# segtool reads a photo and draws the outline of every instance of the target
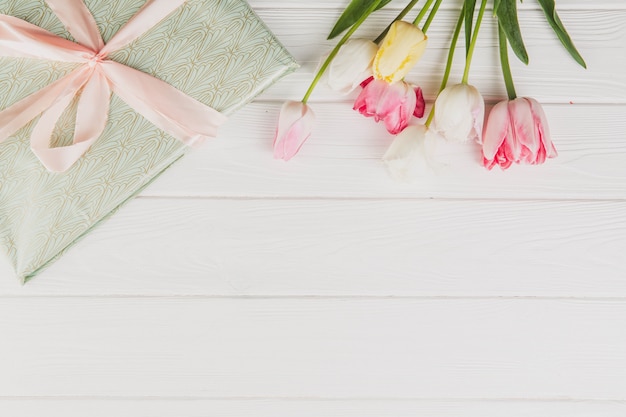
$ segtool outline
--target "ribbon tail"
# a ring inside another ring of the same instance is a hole
[[[45,112],[33,130],[31,138],[31,149],[45,167],[52,172],[65,172],[83,156],[101,135],[105,127],[108,117],[110,98],[110,88],[104,76],[97,69],[92,73],[86,71],[84,77],[77,77],[72,84],[64,91],[56,102]],[[83,88],[78,107],[73,144],[68,146],[54,148],[50,147],[50,140],[58,120],[75,96]]]
[[[98,27],[93,16],[85,4],[83,0],[46,0],[46,2],[60,20],[78,43],[94,51],[99,51],[105,46]]]
[[[0,112],[0,143],[7,139],[49,108],[75,80],[84,69],[80,68],[69,74],[65,77],[30,95],[6,109]]]
[[[161,80],[139,71],[112,61],[104,61],[101,66],[111,84],[113,92],[117,95],[132,108],[162,130],[189,146],[195,146],[201,144],[205,139],[216,137],[218,128],[227,120],[226,116],[214,109],[192,98]]]
[[[148,0],[135,16],[128,21],[124,27],[118,31],[102,50],[101,56],[106,56],[111,53],[124,47],[151,29],[181,6],[187,2],[187,0]]]

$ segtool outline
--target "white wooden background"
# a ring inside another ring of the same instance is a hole
[[[450,166],[411,185],[393,183],[379,160],[391,140],[382,127],[352,112],[350,100],[320,89],[311,101],[319,117],[316,133],[297,158],[287,164],[272,159],[271,140],[281,101],[301,96],[319,57],[332,45],[324,37],[348,0],[252,0],[253,7],[304,66],[232,118],[216,142],[187,158],[37,279],[21,288],[0,263],[0,416],[176,417],[181,416],[299,416],[384,417],[394,416],[623,417],[626,413],[626,2],[622,0],[558,0],[562,18],[590,67],[584,72],[563,52],[534,1],[523,2],[521,18],[532,66],[513,65],[519,93],[544,102],[560,157],[540,167],[515,167],[506,172],[487,172],[477,163],[477,149],[470,146],[443,149]],[[447,1],[430,31],[430,49],[410,79],[421,84],[432,101],[459,2]],[[488,21],[480,39],[471,80],[491,103],[504,96],[497,63],[493,22]],[[394,0],[392,8],[373,17],[360,33],[372,37],[404,4]],[[460,64],[452,77],[459,79]]]

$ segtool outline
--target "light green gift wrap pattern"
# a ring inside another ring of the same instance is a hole
[[[0,250],[6,254],[19,279],[26,282],[59,257],[83,236],[132,198],[187,152],[186,146],[154,126],[113,94],[107,127],[98,141],[76,165],[64,174],[48,173],[30,150],[29,139],[37,118],[0,146]],[[297,67],[294,60],[243,0],[189,0],[186,4],[129,46],[111,55],[110,59],[140,70],[163,80],[196,99],[226,114],[230,114]],[[0,58],[0,109],[4,109],[72,71],[76,65],[28,59]],[[142,7],[146,0],[85,0],[106,42]],[[74,40],[43,0],[0,0],[0,13],[15,16],[68,39]],[[51,140],[55,146],[71,143],[74,129],[75,103],[62,117]]]

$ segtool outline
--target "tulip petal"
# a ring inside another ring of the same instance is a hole
[[[447,88],[442,91],[437,98],[435,106],[435,126],[437,131],[448,140],[460,142],[466,142],[469,140],[475,140],[480,143],[482,136],[482,130],[484,115],[484,100],[476,88],[466,84],[458,84]]]
[[[414,110],[413,115],[418,118],[422,118],[424,116],[426,104],[425,105],[425,100],[424,98],[422,89],[419,87],[415,87],[416,99],[416,105]]]
[[[531,98],[526,98],[530,104],[537,130],[537,136],[545,147],[547,158],[554,158],[558,156],[558,153],[552,141],[547,118],[543,109],[539,102]]]
[[[472,96],[472,104],[471,104],[473,111],[472,110],[473,120],[473,130],[470,134],[469,139],[474,141],[480,144],[482,141],[483,126],[485,115],[485,109],[484,100],[481,94],[474,88],[475,92]]]
[[[367,78],[360,83],[361,88],[365,88],[370,82],[374,80],[374,78],[375,77],[371,76]]]
[[[282,106],[274,140],[274,157],[277,159],[289,160],[295,156],[310,136],[315,122],[315,115],[311,108],[302,102],[287,101]]]
[[[524,98],[518,98],[509,102],[509,111],[511,115],[511,121],[513,125],[513,133],[515,137],[515,142],[517,146],[515,157],[515,162],[533,163],[536,155],[539,149],[539,138],[536,134],[535,122],[529,101]]]
[[[383,80],[389,83],[396,83],[404,78],[422,56],[425,50],[427,43],[427,37],[419,28],[405,21],[396,21],[391,26],[387,34],[383,40],[374,60],[373,66],[374,76],[376,79]]]
[[[427,168],[427,164],[426,157],[423,150],[427,129],[424,125],[414,125],[408,127],[397,136],[382,158],[391,176],[396,180],[405,182],[410,180],[422,169]]]
[[[385,81],[374,79],[367,84],[356,99],[353,108],[366,117],[373,117],[376,122],[383,121],[388,131],[394,135],[399,133],[407,127],[410,120],[417,105],[417,98],[412,86],[403,81],[395,84],[386,83]]]
[[[366,84],[354,103],[353,109],[360,112],[363,115],[367,117],[371,117],[375,115],[378,102],[384,94],[386,87],[386,83],[373,79]]]
[[[399,133],[407,127],[410,119],[416,106],[416,96],[413,92],[412,87],[405,83],[398,83],[390,86],[389,90],[394,92],[389,94],[389,98],[388,102],[392,104],[391,108],[381,109],[382,118],[389,133],[395,135]]]
[[[378,50],[378,46],[370,40],[364,39],[351,39],[342,46],[336,56],[331,62],[324,76],[325,83],[333,90],[343,94],[347,94],[354,90],[359,84],[372,75],[372,63]]]
[[[487,123],[484,130],[483,141],[483,155],[486,160],[490,161],[494,160],[499,149],[504,142],[506,137],[510,130],[510,123],[508,106],[508,102],[504,101],[496,104],[492,109],[489,115]]]

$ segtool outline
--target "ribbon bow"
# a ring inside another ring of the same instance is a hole
[[[226,121],[226,116],[190,97],[161,80],[107,58],[113,52],[125,47],[167,17],[188,0],[148,0],[135,16],[105,45],[94,18],[82,0],[45,0],[78,43],[71,42],[23,20],[7,15],[0,15],[0,56],[42,59],[83,64],[66,76],[0,112],[0,144],[36,117],[42,115],[31,134],[31,149],[48,170],[54,172],[65,172],[87,151],[103,132],[108,119],[111,90],[132,108],[162,130],[189,146],[194,146],[209,138],[214,138],[220,125]],[[65,147],[51,148],[50,143],[54,128],[62,114],[80,91],[73,144]]]

